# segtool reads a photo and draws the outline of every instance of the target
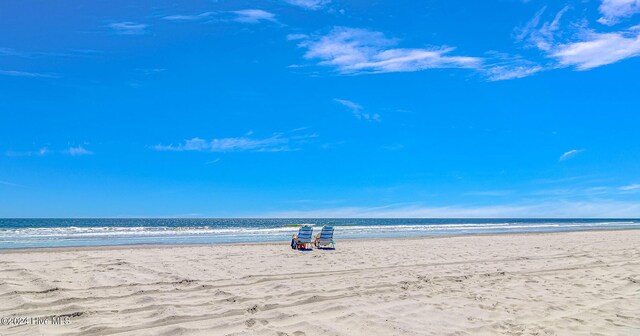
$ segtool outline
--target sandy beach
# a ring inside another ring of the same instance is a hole
[[[337,250],[292,251],[286,242],[275,244],[177,246],[143,246],[10,250],[0,252],[0,317],[47,317],[63,315],[68,325],[0,325],[0,335],[408,335],[474,335],[483,334],[530,335],[640,335],[640,230],[561,233],[342,241],[338,238]]]

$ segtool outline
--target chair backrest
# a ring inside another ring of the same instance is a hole
[[[311,226],[301,226],[297,237],[299,242],[310,242],[311,240],[313,229]]]
[[[320,238],[318,238],[322,241],[329,241],[333,239],[334,228],[331,226],[324,226],[320,234]]]

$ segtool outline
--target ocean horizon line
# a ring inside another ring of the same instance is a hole
[[[515,219],[526,220],[566,220],[577,219],[600,220],[612,219],[615,220],[640,220],[640,217],[287,217],[251,216],[240,216],[236,217],[232,216],[227,217],[205,216],[199,217],[177,216],[133,216],[129,217],[107,216],[90,216],[86,217],[82,216],[71,216],[67,217],[0,217],[0,220],[10,220],[17,219],[21,220],[66,219],[152,219],[204,219],[208,220],[225,219],[244,219],[248,220],[255,219],[396,219],[400,220],[405,219],[414,219],[437,220],[441,219],[452,220],[471,220],[475,219],[490,220]]]

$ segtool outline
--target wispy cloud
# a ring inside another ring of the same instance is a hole
[[[575,66],[579,70],[586,70],[609,64],[640,55],[640,32],[635,32],[627,31],[601,34],[597,33],[588,33],[583,41],[564,44],[557,46],[551,55],[557,58],[562,65],[570,65]]]
[[[563,28],[561,20],[570,8],[566,5],[549,20],[543,22],[542,17],[545,13],[546,7],[537,12],[531,20],[523,27],[516,29],[516,40],[525,41],[529,46],[533,46],[544,52],[551,59],[556,63],[548,68],[555,68],[572,66],[579,70],[587,70],[597,67],[618,62],[622,60],[640,55],[640,31],[632,27],[628,29],[604,33],[599,33],[586,28],[586,22],[572,23]],[[605,1],[602,5],[606,7],[614,4],[631,3],[628,1]],[[606,9],[602,12],[613,13],[613,10]],[[628,9],[633,7],[623,7]]]
[[[4,181],[0,180],[0,185],[15,187],[21,187],[21,185],[20,185],[6,181]]]
[[[24,58],[34,58],[54,56],[63,56],[74,55],[73,51],[71,54],[67,53],[50,52],[32,51],[17,50],[12,48],[0,48],[0,56],[12,56]]]
[[[623,191],[627,191],[640,190],[640,184],[632,184],[624,186],[618,188]]]
[[[395,145],[390,145],[382,146],[382,150],[383,149],[387,151],[397,151],[401,150],[405,148],[405,146],[401,144],[393,144]]]
[[[335,27],[331,32],[323,36],[312,37],[302,34],[291,34],[286,39],[300,41],[297,46],[306,49],[304,57],[309,60],[318,60],[318,64],[335,68],[339,73],[346,74],[383,73],[396,72],[412,72],[430,69],[455,68],[474,69],[489,81],[496,81],[527,77],[544,69],[541,65],[521,58],[497,53],[493,53],[491,58],[485,58],[465,56],[455,56],[451,55],[455,48],[444,46],[439,46],[427,48],[397,48],[399,40],[386,37],[383,33],[364,29],[341,27]]]
[[[107,26],[114,32],[118,34],[125,35],[139,35],[144,34],[146,29],[148,26],[147,24],[131,22],[115,22],[117,23],[112,23]]]
[[[216,159],[208,161],[207,161],[203,164],[208,165],[209,165],[217,163],[221,161],[221,159],[220,158],[216,158]]]
[[[8,56],[27,57],[31,57],[31,53],[27,52],[20,51],[10,48],[0,48],[0,55],[4,56]]]
[[[243,10],[233,11],[235,15],[234,21],[244,23],[248,23],[252,24],[262,22],[262,21],[277,22],[275,14],[259,9],[247,9]]]
[[[336,27],[329,33],[323,36],[306,39],[299,43],[299,46],[306,49],[305,58],[311,60],[319,60],[319,65],[334,67],[340,72],[346,74],[401,72],[408,72],[440,68],[478,68],[482,62],[481,58],[464,56],[450,56],[454,48],[443,46],[428,48],[395,48],[399,41],[395,39],[387,38],[383,33],[361,29],[342,27]]]
[[[42,73],[29,72],[12,70],[0,70],[0,75],[19,77],[36,78],[58,78],[58,76]]]
[[[309,38],[309,36],[305,34],[295,33],[297,34],[289,34],[285,37],[287,37],[287,40],[292,41],[297,40],[301,40]]]
[[[364,111],[364,108],[360,105],[354,102],[348,100],[342,99],[334,98],[334,101],[348,108],[356,118],[367,121],[380,121],[380,115],[376,113],[371,114]]]
[[[498,197],[505,196],[513,194],[513,190],[485,190],[483,191],[473,191],[464,193],[464,195],[469,196],[474,196],[493,197]]]
[[[603,0],[599,8],[602,16],[598,21],[599,22],[606,25],[613,25],[619,22],[621,19],[630,17],[635,14],[640,12],[640,0]]]
[[[81,145],[77,146],[71,146],[66,149],[62,150],[51,150],[47,147],[43,147],[37,150],[31,151],[14,151],[12,150],[5,152],[5,155],[11,157],[40,156],[60,154],[64,154],[74,156],[92,155],[94,153]]]
[[[527,77],[546,69],[542,65],[516,57],[511,57],[499,56],[497,60],[492,60],[492,62],[484,67],[482,71],[483,73],[489,81],[498,81],[514,79]]]
[[[362,106],[354,102],[347,100],[334,98],[336,99],[333,100],[355,111],[360,111],[364,108]]]
[[[533,18],[523,27],[516,30],[517,31],[516,40],[519,41],[526,41],[531,45],[545,51],[550,51],[553,47],[556,33],[560,30],[560,22],[565,13],[569,10],[568,6],[563,7],[560,11],[556,13],[552,21],[543,22],[540,26],[541,17],[545,12],[547,7],[545,6],[535,14]]]
[[[521,41],[525,40],[530,37],[530,35],[536,31],[540,22],[542,16],[546,10],[548,6],[543,6],[539,11],[535,13],[531,20],[528,21],[525,25],[520,27],[516,27],[514,32],[515,34],[515,38],[517,41]]]
[[[76,156],[93,155],[93,152],[87,149],[80,145],[81,146],[70,147],[66,150],[64,152],[72,156]]]
[[[150,68],[146,69],[135,69],[145,75],[151,75],[161,73],[167,70],[163,68]]]
[[[16,151],[10,150],[5,153],[5,155],[10,157],[31,156],[43,156],[48,154],[52,152],[46,147],[43,147],[35,151]]]
[[[256,24],[262,22],[278,22],[275,14],[261,9],[244,9],[242,10],[224,12],[205,12],[197,14],[180,14],[164,16],[162,19],[175,22],[192,22],[231,21],[250,24]]]
[[[514,66],[499,66],[488,68],[485,72],[487,75],[489,81],[498,81],[514,79],[523,78],[528,77],[545,69],[539,65],[526,66],[522,65],[516,65]]]
[[[640,184],[635,183],[621,186],[610,183],[607,185],[585,185],[578,183],[569,183],[556,187],[531,190],[513,194],[516,195],[531,197],[561,197],[565,199],[583,199],[587,197],[601,196],[605,195],[608,197],[615,198],[624,197],[631,192],[640,191]]]
[[[546,201],[535,203],[523,203],[482,206],[467,206],[459,205],[453,206],[431,207],[418,204],[394,204],[382,206],[366,207],[348,207],[328,208],[312,210],[294,210],[263,214],[259,216],[287,218],[538,218],[542,217],[555,218],[635,218],[640,217],[640,203],[623,201],[605,200],[577,201]]]
[[[185,15],[183,14],[171,15],[163,17],[164,20],[175,21],[197,21],[206,19],[217,13],[214,12],[202,12],[204,13],[197,14]]]
[[[321,8],[325,6],[331,2],[331,0],[284,0],[288,3],[292,5],[300,7],[311,10],[316,10]]]
[[[57,57],[86,57],[100,53],[100,51],[85,49],[67,49],[63,51],[40,51],[20,50],[4,47],[6,48],[0,48],[0,56],[11,57],[16,57],[28,59],[37,59]],[[35,74],[39,77],[60,77],[56,75],[46,74]],[[19,70],[14,72],[20,74]]]
[[[191,139],[188,139],[176,145],[172,144],[166,145],[159,144],[152,147],[157,151],[181,151],[234,152],[248,151],[259,152],[276,152],[296,150],[298,146],[312,138],[318,137],[314,134],[285,136],[285,134],[277,133],[270,137],[266,138],[252,138],[248,136],[224,138],[216,138],[209,140],[196,137]]]
[[[574,157],[579,154],[585,151],[584,149],[572,149],[574,150],[570,150],[562,154],[559,159],[561,161],[567,160]]]
[[[552,20],[541,23],[542,17],[548,8],[545,6],[537,12],[536,12],[532,19],[523,26],[515,29],[515,37],[516,41],[525,43],[529,47],[534,47],[548,53],[555,48],[555,41],[556,35],[560,29],[560,23],[562,18],[570,8],[566,6],[556,13]],[[527,77],[539,72],[552,69],[556,67],[555,65],[541,64],[519,58],[516,58],[509,61],[499,62],[492,66],[487,68],[486,72],[490,80],[503,80]]]

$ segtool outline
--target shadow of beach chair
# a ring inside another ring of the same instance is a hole
[[[304,250],[311,249],[312,234],[313,230],[312,226],[305,225],[301,226],[297,235],[293,235],[291,243],[291,247],[294,249]]]
[[[314,242],[316,247],[319,248],[326,248],[335,249],[335,243],[333,239],[334,229],[332,226],[324,226],[319,234],[316,235],[315,242]]]

